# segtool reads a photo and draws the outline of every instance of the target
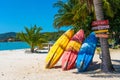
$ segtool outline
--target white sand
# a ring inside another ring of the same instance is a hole
[[[98,55],[96,54],[95,54],[93,62],[97,64],[92,65],[89,69],[91,71],[89,71],[82,73],[77,73],[77,69],[73,69],[68,71],[62,71],[62,69],[60,67],[60,60],[58,64],[56,64],[56,67],[52,69],[45,69],[44,67],[45,63],[44,63],[47,53],[31,54],[25,53],[25,50],[9,50],[7,51],[0,51],[0,80],[120,80],[120,50],[111,51],[111,54],[112,62],[117,71],[118,72],[110,73],[108,74],[100,72],[99,66],[98,66],[101,61],[100,60]]]

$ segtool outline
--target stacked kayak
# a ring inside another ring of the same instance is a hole
[[[81,72],[86,71],[92,61],[96,47],[97,41],[97,39],[94,32],[92,32],[85,40],[82,45],[80,51],[78,52],[78,56],[76,62],[76,67],[78,70],[78,72]]]
[[[62,35],[60,37],[54,44],[51,48],[47,55],[45,62],[46,66],[45,64],[45,68],[51,68],[58,62],[64,51],[68,43],[72,37],[74,33],[74,31],[73,30],[69,30],[67,31]]]
[[[59,60],[61,57],[62,65],[61,63],[62,67],[62,70],[68,70],[72,69],[76,67],[78,71],[78,72],[82,72],[86,71],[92,61],[95,51],[97,43],[97,39],[95,35],[96,35],[95,32],[93,32],[84,40],[85,37],[84,32],[81,28],[81,30],[79,30],[73,37],[74,31],[70,29],[71,30],[66,31],[63,35],[61,35],[51,48],[46,57],[45,64],[45,68],[51,69],[50,68],[54,67],[54,66]]]
[[[62,59],[62,68],[63,70],[67,70],[71,69],[75,67],[75,63],[78,53],[79,50],[81,46],[84,39],[84,32],[82,29],[78,31],[72,38],[68,44],[63,54]]]

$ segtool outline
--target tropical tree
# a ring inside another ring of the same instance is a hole
[[[92,21],[95,20],[96,20],[95,15],[94,9],[93,0],[67,0],[67,2],[62,2],[64,1],[60,0],[54,4],[55,5],[53,6],[58,8],[58,12],[55,16],[54,18],[54,22],[53,24],[55,28],[60,28],[66,26],[64,27],[70,26],[70,27],[72,26],[75,30],[76,31],[77,31],[82,28],[82,30],[83,28],[88,35],[91,31],[91,27],[90,26]],[[110,4],[117,4],[118,6],[117,2],[120,2],[120,1],[116,0],[116,2],[113,0],[102,0],[103,4],[104,2],[103,7],[105,16],[109,16],[104,18],[108,19],[108,17],[109,17],[111,21],[111,18],[113,18],[115,13],[113,13],[120,10],[116,9],[114,10],[116,11],[112,11],[115,9],[113,9],[109,6],[114,6]]]
[[[80,0],[83,4],[87,4],[87,6],[91,9],[90,7],[94,4],[92,3],[94,3],[95,12],[94,12],[96,16],[96,18],[94,19],[99,20],[104,20],[104,15],[102,14],[106,13],[104,14],[110,17],[113,17],[114,15],[114,14],[108,1],[106,0]],[[113,71],[113,67],[111,63],[110,53],[109,50],[108,43],[107,39],[101,38],[100,37],[100,41],[102,52],[102,66],[101,64],[102,68],[101,66],[102,71],[106,72],[110,72]],[[104,13],[103,10],[102,9],[104,9]],[[103,6],[102,4],[103,2]]]
[[[60,28],[62,26],[68,26],[74,24],[73,18],[74,14],[73,12],[72,14],[72,11],[74,4],[73,2],[71,6],[71,2],[73,0],[70,0],[70,2],[66,3],[62,2],[64,1],[59,1],[54,4],[54,7],[58,7],[59,8],[58,12],[55,16],[54,21],[54,27],[56,28]]]
[[[120,15],[116,17],[115,18],[110,20],[110,30],[109,30],[111,37],[111,39],[114,39],[116,44],[120,44],[120,16],[119,18]],[[120,14],[120,13],[119,12],[119,14]]]
[[[101,67],[104,72],[110,72],[114,70],[111,62],[110,53],[108,44],[108,40],[105,38],[100,38],[100,42],[102,51],[102,63]],[[99,20],[104,20],[104,16],[102,6],[102,0],[93,0],[95,8],[96,19]]]
[[[42,43],[47,41],[43,38],[42,37],[40,31],[43,29],[41,27],[37,27],[35,24],[34,26],[30,28],[26,27],[25,28],[26,33],[22,32],[18,33],[17,35],[19,39],[26,42],[30,45],[32,54],[34,52],[34,48],[39,45],[40,47]]]
[[[59,1],[54,4],[54,7],[58,7],[59,9],[58,8],[58,12],[55,16],[54,19],[54,23],[53,23],[55,28],[59,28],[65,26],[69,26],[74,28],[76,32],[77,31],[80,29],[84,29],[86,33],[87,32],[90,32],[91,28],[90,30],[90,27],[89,27],[92,20],[92,17],[90,16],[88,16],[88,14],[92,13],[85,9],[87,8],[86,4],[82,5],[81,3],[80,5],[80,0],[68,0],[68,2]]]
[[[119,3],[120,5],[120,0],[109,0],[110,5],[111,4],[113,12],[114,12],[114,17],[112,19],[108,17],[105,17],[109,19],[110,23],[110,30],[109,30],[112,36],[112,37],[110,38],[115,39],[115,43],[118,44],[120,44],[120,10]]]
[[[114,18],[115,12],[118,11],[118,10],[114,9],[117,10],[114,12],[111,6],[114,6],[110,4],[112,4],[112,2],[116,3],[115,2],[114,0],[109,0],[109,3],[108,0],[69,0],[68,1],[67,3],[61,2],[56,3],[57,7],[59,7],[58,14],[55,15],[54,26],[58,28],[65,26],[71,26],[77,29],[82,28],[85,30],[88,30],[85,32],[89,32],[91,29],[90,30],[90,25],[93,19],[94,20],[103,20],[104,18],[104,14],[103,16],[104,13],[107,17],[105,17],[106,19],[110,19]],[[101,38],[100,37],[100,41],[102,50],[102,67],[101,67],[103,71],[108,72],[113,71],[113,67],[111,63],[110,54],[108,46],[108,42],[107,39]],[[99,3],[100,1],[100,4],[96,5],[97,1]],[[94,5],[93,6],[93,1],[94,1]],[[94,11],[94,7],[95,5],[95,9]],[[103,6],[102,4],[103,2]],[[99,9],[100,7],[100,11]],[[117,1],[118,3],[118,0]],[[99,7],[96,7],[97,6]]]

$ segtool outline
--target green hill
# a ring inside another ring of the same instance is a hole
[[[41,36],[48,40],[49,41],[55,41],[66,31],[60,31],[56,32],[45,32],[41,33]],[[11,38],[15,40],[16,41],[17,40],[16,37],[17,33],[15,32],[10,32],[6,33],[0,34],[0,41],[3,42],[8,41],[9,38]]]
[[[10,32],[6,33],[0,34],[0,41],[5,41],[10,38],[15,38],[16,37],[16,33],[14,32]]]

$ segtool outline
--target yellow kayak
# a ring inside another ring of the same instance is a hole
[[[73,30],[69,30],[64,33],[64,34],[59,37],[61,38],[58,38],[58,39],[51,48],[46,57],[45,64],[46,62],[45,68],[51,68],[58,62],[64,51],[68,43],[72,37],[74,33],[74,31]]]

